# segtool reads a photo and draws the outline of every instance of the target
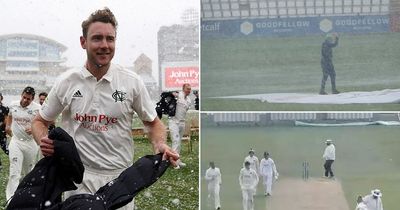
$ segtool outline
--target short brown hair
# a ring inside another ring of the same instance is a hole
[[[87,38],[88,29],[90,25],[91,24],[97,22],[108,23],[112,24],[112,25],[116,31],[118,25],[117,21],[114,15],[109,8],[105,7],[104,9],[97,10],[90,15],[86,21],[85,19],[82,23],[82,29],[83,37]]]
[[[49,95],[45,92],[41,92],[39,95],[39,97],[43,96],[47,97]]]
[[[28,86],[26,87],[25,87],[22,93],[23,95],[25,93],[29,95],[32,95],[34,99],[35,93],[35,89],[32,87]]]

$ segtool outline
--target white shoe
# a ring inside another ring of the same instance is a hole
[[[177,164],[181,167],[185,167],[187,165],[185,163],[181,162],[180,162]]]
[[[173,168],[175,169],[180,169],[180,166],[178,165]]]

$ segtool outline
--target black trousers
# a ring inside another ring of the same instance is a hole
[[[7,139],[5,135],[0,135],[0,146],[2,150],[3,150],[6,155],[10,154],[9,153],[7,143]],[[0,161],[0,167],[2,164],[0,159]]]
[[[335,160],[326,160],[324,165],[325,171],[325,177],[329,177],[328,176],[332,177],[334,176],[331,166],[332,168],[332,165],[334,161]]]
[[[321,83],[321,91],[324,91],[325,89],[325,84],[328,78],[329,77],[330,77],[331,83],[331,87],[333,92],[336,91],[336,73],[334,69],[333,63],[330,61],[321,61],[321,64],[323,75]]]

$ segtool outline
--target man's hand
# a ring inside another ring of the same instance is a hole
[[[52,156],[54,153],[54,147],[53,140],[49,139],[47,136],[40,139],[40,147],[41,151],[44,156]]]
[[[155,149],[155,153],[163,153],[163,160],[169,160],[172,166],[175,167],[178,165],[177,162],[179,159],[180,158],[178,154],[170,148],[167,144],[163,143],[159,143],[154,149]]]
[[[33,134],[32,133],[31,127],[27,128],[26,127],[25,132],[29,135]]]
[[[340,38],[339,37],[338,33],[334,32],[333,34],[332,32],[332,36],[336,39]]]
[[[8,136],[12,137],[12,132],[10,126],[6,126],[5,130],[7,135],[10,135]]]

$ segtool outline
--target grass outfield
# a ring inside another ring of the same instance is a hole
[[[271,38],[238,39],[202,40],[201,60],[202,72],[201,76],[202,100],[201,105],[203,110],[333,110],[341,110],[344,105],[291,105],[271,104],[248,100],[235,103],[222,99],[211,99],[210,97],[251,94],[290,92],[318,93],[322,74],[320,64],[320,56],[321,44],[323,40],[323,36],[310,36],[308,37]],[[333,56],[337,77],[337,85],[339,90],[344,92],[351,91],[364,91],[379,90],[389,88],[400,88],[400,77],[399,72],[400,60],[398,56],[400,52],[400,33],[388,33],[386,34],[360,35],[341,35],[339,46],[334,49]],[[387,105],[351,105],[343,110],[398,110],[398,107]],[[326,90],[330,91],[330,81],[328,81]]]
[[[326,128],[279,126],[269,127],[208,127],[202,126],[202,138],[201,145],[202,149],[201,172],[202,176],[201,201],[202,209],[207,209],[207,188],[203,177],[209,161],[213,160],[220,169],[222,174],[221,203],[223,209],[240,209],[242,200],[238,179],[239,171],[250,147],[255,148],[257,157],[261,158],[263,151],[266,150],[270,152],[276,164],[281,178],[301,178],[302,171],[301,163],[306,160],[310,162],[310,177],[319,177],[323,176],[323,161],[321,157],[325,147],[324,140],[330,138],[335,141],[337,153],[337,159],[333,166],[336,176],[341,182],[349,207],[353,210],[357,195],[364,195],[369,193],[371,189],[380,188],[383,193],[383,200],[385,209],[396,209],[398,205],[398,196],[400,192],[400,154],[397,150],[400,146],[400,131],[398,127],[378,126],[350,127],[334,127]],[[265,198],[262,194],[263,190],[260,183],[255,203],[256,209],[265,209]]]
[[[198,189],[198,175],[199,171],[198,166],[199,161],[198,154],[198,141],[192,141],[193,145],[193,152],[188,153],[187,143],[183,143],[181,155],[183,162],[187,163],[187,167],[180,170],[169,169],[154,185],[138,194],[135,199],[135,203],[139,210],[168,209],[186,209],[194,210],[198,209],[198,198],[199,194]],[[3,164],[3,168],[0,173],[0,210],[4,210],[5,198],[5,189],[8,179],[8,167],[9,169],[8,157],[2,152],[0,152],[0,157]],[[147,140],[135,140],[135,160],[144,155],[148,154],[152,154],[151,146]],[[178,204],[171,202],[175,199],[180,199]]]

